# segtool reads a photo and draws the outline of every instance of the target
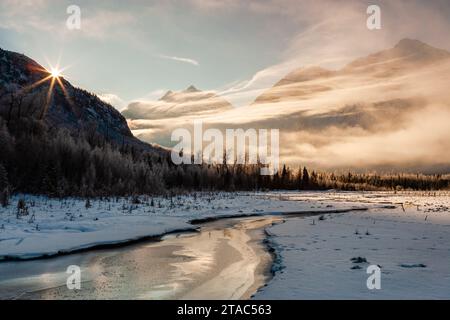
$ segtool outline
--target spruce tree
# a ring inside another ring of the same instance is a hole
[[[4,207],[8,206],[9,204],[9,196],[10,198],[9,189],[9,184],[8,179],[7,172],[3,164],[1,162],[0,165],[0,204]]]
[[[2,163],[0,163],[0,191],[2,191],[6,189],[9,185],[8,178],[7,170],[6,169]]]
[[[303,188],[306,189],[309,187],[309,175],[308,171],[306,167],[304,167],[303,172],[302,180]]]

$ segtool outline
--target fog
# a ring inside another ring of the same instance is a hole
[[[450,81],[450,60],[444,57],[436,58],[436,53],[443,53],[427,46],[419,55],[405,59],[387,59],[385,63],[365,63],[374,59],[374,56],[329,73],[304,71],[299,73],[301,81],[279,85],[267,90],[254,104],[239,108],[233,108],[215,112],[194,112],[190,109],[171,118],[155,119],[141,119],[129,121],[132,131],[141,139],[171,147],[177,142],[170,142],[171,131],[181,127],[191,130],[194,119],[202,120],[205,128],[217,128],[223,130],[230,128],[263,128],[280,130],[280,149],[281,161],[293,165],[306,165],[322,169],[361,168],[367,169],[380,167],[395,168],[432,168],[450,163],[450,125],[450,94],[447,88]],[[200,105],[210,102],[207,97]]]

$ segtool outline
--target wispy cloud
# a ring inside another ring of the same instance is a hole
[[[60,39],[69,35],[89,38],[102,39],[116,38],[125,36],[125,26],[128,26],[134,22],[134,16],[131,12],[122,11],[99,7],[92,7],[86,4],[80,4],[81,10],[81,29],[74,31],[67,29],[65,25],[68,16],[65,4],[60,4],[52,7],[52,0],[26,0],[22,1],[14,0],[2,0],[0,3],[0,28],[9,29],[22,33],[34,35],[41,32],[51,33],[53,37]],[[53,13],[58,11],[58,15]]]
[[[173,60],[176,61],[191,64],[195,66],[198,66],[199,64],[199,62],[193,59],[181,57],[173,56],[164,55],[160,55],[159,57],[165,59]]]
[[[450,59],[428,65],[417,62],[412,66],[401,64],[401,60],[390,60],[383,70],[405,70],[399,73],[386,76],[380,81],[380,67],[372,70],[337,72],[334,76],[316,77],[300,82],[277,86],[266,94],[267,100],[240,108],[228,108],[224,110],[203,109],[198,105],[185,106],[161,104],[157,105],[137,104],[130,110],[139,115],[132,123],[134,133],[146,141],[159,143],[171,147],[170,134],[176,128],[192,129],[193,120],[199,119],[203,120],[203,128],[214,128],[223,131],[232,128],[280,128],[280,156],[283,162],[296,166],[300,164],[313,168],[339,170],[356,169],[404,170],[438,172],[433,169],[450,163],[450,142],[447,138],[450,134],[450,129],[448,125],[450,93],[446,90],[450,75]]]
[[[125,101],[117,95],[112,93],[102,93],[97,95],[99,98],[105,102],[110,104],[120,111],[124,109],[126,106],[127,105]]]

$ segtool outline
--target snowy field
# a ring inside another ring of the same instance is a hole
[[[271,282],[256,294],[256,299],[450,299],[450,195],[419,194],[409,195],[401,195],[377,193],[335,193],[313,194],[289,197],[301,201],[354,201],[360,203],[396,203],[398,208],[391,210],[374,208],[368,211],[354,212],[324,215],[321,219],[317,217],[289,218],[288,223],[279,224],[268,229],[271,243],[279,254],[280,260],[275,267],[278,271]],[[366,283],[369,276],[366,272],[368,265],[379,265],[381,269],[381,289],[368,290]],[[351,258],[362,258],[359,263]]]
[[[140,197],[138,202],[130,198],[91,199],[89,207],[84,199],[51,199],[44,197],[25,195],[14,196],[9,207],[0,209],[0,259],[13,258],[27,259],[106,244],[121,243],[145,237],[161,235],[171,231],[197,229],[198,225],[190,224],[190,220],[241,215],[276,215],[294,213],[319,213],[315,215],[291,215],[284,218],[286,222],[275,225],[267,229],[269,243],[275,250],[277,258],[273,268],[276,272],[274,278],[254,295],[256,299],[433,299],[450,299],[450,197],[448,193],[423,193],[331,192],[214,193],[199,193],[195,195],[160,198]],[[366,281],[369,276],[366,272],[368,265],[377,265],[381,267],[381,289],[368,290]],[[25,200],[27,214],[18,217],[17,204],[20,198]]]
[[[107,244],[114,244],[151,236],[157,236],[173,231],[194,229],[198,227],[189,223],[192,219],[251,214],[266,214],[302,211],[341,210],[357,207],[362,205],[349,202],[334,203],[333,201],[307,202],[300,202],[293,200],[286,200],[281,194],[247,193],[199,193],[195,195],[161,198],[140,197],[138,203],[133,203],[133,198],[90,199],[90,206],[86,207],[86,199],[50,199],[45,197],[26,195],[16,195],[11,200],[11,204],[5,208],[0,208],[0,260],[7,258],[15,258],[26,259],[66,252]],[[19,199],[24,199],[27,210],[26,215],[17,215],[18,211],[17,206]]]

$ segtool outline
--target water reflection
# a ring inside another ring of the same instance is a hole
[[[263,232],[260,228],[274,222],[272,217],[263,218],[251,218],[240,220],[225,220],[204,225],[198,233],[183,234],[167,236],[160,242],[143,243],[115,249],[102,250],[43,260],[4,263],[0,263],[0,298],[51,299],[181,299],[185,298],[196,299],[227,299],[248,298],[266,279],[271,258],[261,243]],[[66,267],[73,264],[78,265],[82,268],[82,281],[81,290],[68,290],[65,284],[67,278]]]

